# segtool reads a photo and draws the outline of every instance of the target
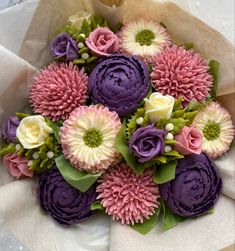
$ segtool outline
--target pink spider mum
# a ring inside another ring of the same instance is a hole
[[[157,185],[153,182],[152,178],[153,174],[153,170],[149,169],[144,171],[143,175],[136,175],[126,163],[122,163],[117,165],[110,169],[103,175],[99,181],[101,184],[97,188],[98,195],[97,199],[101,199],[102,206],[106,209],[106,213],[112,216],[114,220],[120,220],[122,224],[134,224],[139,222],[143,223],[144,219],[149,219],[154,213],[156,208],[158,208],[159,204],[157,200],[159,197],[159,191]]]
[[[87,86],[88,78],[85,73],[83,69],[79,71],[77,67],[72,63],[67,64],[63,63],[51,63],[47,68],[43,70],[35,77],[30,93],[29,97],[35,113],[38,113],[44,116],[48,117],[54,121],[67,119],[72,111],[76,108],[84,104],[86,100],[87,96]]]
[[[156,55],[153,65],[154,65],[153,70],[151,74],[153,85],[157,91],[162,93],[164,95],[170,95],[176,98],[183,97],[183,102],[186,106],[191,100],[202,101],[206,99],[209,95],[209,92],[212,85],[212,77],[209,73],[209,66],[205,62],[201,55],[196,53],[192,50],[185,50],[184,48],[180,47],[174,45],[174,46],[166,48],[165,50],[160,53]]]

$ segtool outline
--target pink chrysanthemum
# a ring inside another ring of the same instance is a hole
[[[209,92],[212,85],[212,77],[209,73],[209,67],[204,61],[200,54],[195,53],[193,50],[186,50],[182,47],[178,47],[174,45],[174,46],[166,48],[163,52],[160,53],[155,57],[153,71],[151,74],[153,85],[157,91],[162,93],[164,95],[170,95],[176,98],[183,97],[184,105],[187,105],[191,100],[202,101],[206,99],[209,95]]]
[[[144,171],[143,175],[136,175],[126,163],[122,163],[117,165],[110,169],[103,175],[99,181],[101,184],[97,188],[98,195],[97,199],[101,199],[102,206],[106,209],[106,213],[112,216],[114,220],[120,220],[122,224],[134,224],[139,222],[143,223],[144,219],[148,219],[154,214],[156,207],[157,209],[160,203],[156,200],[160,197],[158,188],[156,184],[155,185],[152,178],[153,174],[153,170],[149,169]]]
[[[170,38],[166,31],[164,27],[157,23],[153,21],[149,21],[144,19],[140,19],[138,20],[134,20],[124,25],[118,34],[119,40],[120,52],[129,54],[134,56],[138,56],[148,63],[152,63],[155,55],[161,51],[165,47],[170,44]]]
[[[93,173],[105,170],[112,164],[117,161],[118,154],[115,148],[115,138],[121,126],[120,120],[116,112],[111,112],[108,108],[101,105],[93,105],[89,106],[82,106],[75,109],[64,123],[60,131],[61,143],[65,157],[69,160],[74,167],[82,171],[93,172]]]
[[[38,113],[44,116],[48,117],[54,121],[67,119],[72,111],[76,108],[85,103],[87,96],[87,86],[88,78],[85,73],[83,69],[79,71],[77,67],[71,63],[67,64],[63,63],[51,63],[47,68],[43,70],[35,77],[34,82],[31,89],[29,97],[35,113]]]

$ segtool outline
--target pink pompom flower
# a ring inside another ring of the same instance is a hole
[[[153,85],[156,90],[164,95],[170,95],[176,98],[183,97],[183,104],[186,105],[192,100],[201,101],[205,100],[209,96],[209,92],[212,85],[212,77],[209,73],[209,67],[201,56],[201,55],[196,53],[192,50],[186,50],[182,47],[175,46],[168,47],[163,51],[155,56],[153,64],[153,70],[151,74]]]
[[[118,38],[111,30],[107,28],[99,27],[90,33],[89,37],[86,40],[86,44],[91,50],[93,52],[98,55],[105,56],[107,56],[117,51],[118,49]]]
[[[125,163],[121,163],[121,164],[114,166],[107,171],[101,178],[99,181],[101,184],[97,188],[98,195],[97,199],[101,199],[101,204],[105,209],[107,214],[112,215],[114,220],[120,220],[122,224],[134,224],[139,222],[143,223],[144,219],[149,219],[154,213],[159,204],[157,200],[159,197],[159,191],[157,185],[153,181],[153,170],[149,169],[144,171],[143,175],[139,175],[135,174],[129,166]]]
[[[29,170],[28,161],[25,157],[21,157],[19,156],[15,153],[11,154],[8,154],[3,157],[3,162],[5,166],[13,177],[15,177],[18,179],[25,176],[26,177],[31,177],[33,176],[33,172]]]
[[[55,121],[62,119],[63,120],[67,119],[72,111],[76,108],[84,104],[86,100],[87,96],[87,88],[88,78],[83,69],[79,71],[76,65],[70,62],[69,64],[61,63],[54,63],[50,64],[47,68],[43,70],[35,77],[30,93],[29,97],[35,113],[38,113]]]

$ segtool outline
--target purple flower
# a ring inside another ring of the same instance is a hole
[[[69,225],[76,224],[86,219],[92,215],[92,211],[90,210],[90,206],[96,199],[96,186],[94,185],[89,188],[85,193],[83,193],[76,189],[66,182],[56,167],[54,167],[48,171],[50,172],[45,172],[40,178],[39,180],[38,195],[42,208],[46,211],[59,223],[65,225]]]
[[[137,157],[139,162],[142,163],[146,162],[150,160],[156,156],[162,153],[163,153],[165,145],[164,138],[165,135],[167,134],[166,131],[157,129],[154,126],[154,124],[150,124],[150,125],[143,127],[140,128],[135,131],[132,136],[129,143],[129,148],[132,153]]]
[[[53,57],[59,58],[63,58],[67,61],[71,61],[79,57],[78,56],[77,51],[78,53],[78,47],[76,41],[70,36],[66,33],[60,33],[57,37],[52,40],[50,44],[50,52]]]
[[[205,154],[194,154],[185,156],[185,158],[180,160],[177,166],[175,179],[160,186],[160,193],[162,198],[170,209],[174,213],[178,215],[186,217],[190,217],[199,216],[205,214],[209,210],[214,207],[219,195],[220,191],[221,191],[222,181],[219,175],[219,173],[215,165],[211,159]]]
[[[5,124],[3,125],[2,130],[2,135],[5,140],[9,143],[11,142],[15,142],[16,140],[16,130],[20,123],[20,121],[18,117],[14,116],[9,116]]]
[[[149,90],[150,84],[150,79],[148,69],[146,63],[138,58],[133,56],[129,56],[124,54],[113,54],[99,61],[89,77],[88,88],[89,94],[95,104],[100,103],[107,107],[112,111],[116,111],[120,116],[124,116],[134,111],[138,107],[139,103],[147,94]]]

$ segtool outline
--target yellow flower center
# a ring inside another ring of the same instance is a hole
[[[103,139],[102,137],[102,133],[98,130],[94,128],[93,128],[91,129],[90,129],[86,131],[84,136],[83,139],[85,144],[90,147],[93,148],[97,147],[102,144]]]
[[[137,33],[136,38],[136,42],[138,42],[141,46],[145,45],[150,46],[152,43],[152,41],[155,37],[154,33],[150,30],[147,29],[143,30]]]
[[[217,139],[219,137],[221,129],[219,124],[213,121],[209,120],[205,126],[203,130],[203,134],[205,138],[209,141]]]

